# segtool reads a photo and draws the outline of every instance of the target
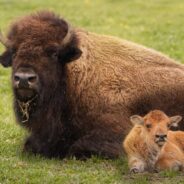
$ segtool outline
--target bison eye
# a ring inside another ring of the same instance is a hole
[[[53,59],[57,59],[58,57],[58,53],[57,52],[54,52],[49,56]]]
[[[46,55],[52,59],[55,60],[59,59],[58,58],[58,51],[57,47],[53,46],[49,47],[48,46],[45,50]]]
[[[12,58],[13,60],[16,56],[16,53],[12,53]]]

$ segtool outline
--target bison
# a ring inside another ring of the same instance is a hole
[[[130,172],[137,173],[147,171],[152,171],[150,172],[166,169],[182,170],[184,166],[184,143],[183,145],[184,137],[184,132],[180,131],[167,131],[173,126],[177,127],[178,123],[181,121],[182,117],[180,116],[175,116],[169,117],[163,112],[159,110],[155,110],[150,112],[143,117],[136,115],[131,116],[130,119],[134,126],[125,139],[123,143],[123,146],[128,156],[129,165],[130,169]]]
[[[116,158],[123,153],[121,142],[132,126],[128,118],[133,114],[144,114],[153,109],[161,109],[170,115],[177,114],[184,115],[184,67],[180,64],[160,53],[128,41],[109,36],[100,35],[77,28],[72,27],[68,22],[52,12],[46,11],[42,11],[21,18],[12,24],[6,38],[1,35],[1,43],[3,43],[6,49],[0,56],[0,63],[5,67],[12,66],[12,84],[14,96],[14,106],[17,122],[28,130],[29,136],[25,142],[23,150],[49,157],[58,157],[62,158],[67,156],[74,155],[78,158],[84,158],[89,157],[93,154],[102,156],[106,158]],[[183,120],[178,127],[184,129]]]

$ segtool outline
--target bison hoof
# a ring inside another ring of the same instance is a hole
[[[32,143],[29,139],[27,139],[24,145],[23,149],[23,153],[33,153],[34,151]]]

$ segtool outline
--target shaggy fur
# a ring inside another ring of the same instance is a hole
[[[8,40],[9,46],[5,52],[0,58],[0,62],[5,66],[12,65],[13,69],[12,76],[20,66],[25,66],[34,69],[39,76],[40,80],[40,87],[37,96],[28,108],[29,114],[29,122],[22,124],[23,115],[17,103],[17,97],[15,93],[15,110],[18,122],[30,132],[30,136],[25,143],[24,149],[47,156],[57,156],[64,157],[71,154],[80,157],[96,154],[111,158],[117,157],[122,154],[121,142],[132,126],[129,121],[130,114],[143,114],[154,108],[162,109],[170,115],[177,113],[178,114],[184,115],[184,69],[182,65],[177,63],[171,59],[155,51],[133,43],[113,37],[109,36],[100,35],[84,31],[77,28],[70,32],[71,36],[67,44],[62,42],[68,31],[68,25],[66,21],[49,12],[41,12],[37,14],[24,17],[13,24],[8,35]],[[184,129],[183,121],[180,125],[180,129]],[[55,56],[56,52],[58,56],[56,60]]]

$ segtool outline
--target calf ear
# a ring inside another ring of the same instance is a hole
[[[144,120],[141,116],[137,115],[134,115],[130,117],[130,121],[131,121],[133,125],[143,125],[144,124]]]
[[[182,120],[182,116],[178,115],[170,117],[170,122],[169,127],[178,127],[178,123]]]
[[[12,52],[9,50],[5,51],[0,57],[0,62],[4,67],[8,67],[12,65]]]

